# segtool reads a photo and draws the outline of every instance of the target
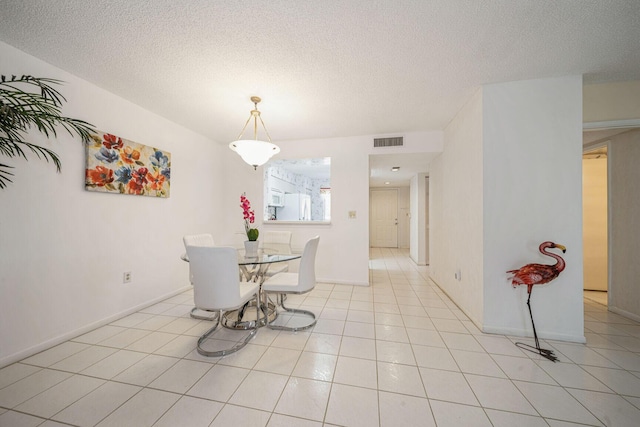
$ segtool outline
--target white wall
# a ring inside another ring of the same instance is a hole
[[[640,321],[640,287],[637,282],[640,275],[640,264],[637,257],[640,252],[640,234],[638,230],[640,226],[640,170],[637,166],[640,162],[640,130],[629,132],[615,136],[610,143],[608,152],[609,166],[609,194],[610,206],[609,211],[610,249],[609,258],[610,276],[609,310]]]
[[[31,141],[44,144],[58,153],[62,161],[62,174],[56,174],[53,166],[30,155],[28,161],[1,157],[0,161],[15,166],[14,184],[0,191],[1,220],[0,225],[0,366],[4,365],[88,330],[95,326],[188,287],[187,266],[178,258],[183,251],[182,238],[183,234],[209,231],[217,235],[223,212],[215,206],[221,195],[221,149],[206,138],[147,111],[121,98],[0,42],[0,67],[1,73],[56,78],[67,82],[60,89],[69,102],[63,107],[63,114],[91,122],[98,128],[137,142],[155,146],[172,154],[171,198],[164,199],[86,192],[84,188],[84,148],[79,138],[73,138],[61,131],[57,140],[48,141],[35,132],[29,137]],[[122,285],[122,273],[132,271],[132,283]]]
[[[505,272],[531,262],[552,262],[538,254],[538,245],[547,239],[567,246],[567,268],[552,284],[535,288],[532,303],[539,336],[584,343],[582,300],[581,133],[582,123],[582,79],[574,76],[487,85],[477,92],[445,129],[445,150],[430,166],[430,273],[432,278],[484,332],[518,335],[531,335],[531,327],[526,304],[526,287],[511,288]],[[460,281],[455,278],[459,271]]]
[[[426,186],[426,174],[423,173],[413,176],[410,182],[410,210],[411,214],[410,227],[410,257],[417,265],[427,265],[426,240],[426,224],[427,217],[426,208],[428,204],[426,200],[428,193]]]
[[[582,194],[582,80],[580,75],[488,85],[483,87],[483,173],[484,195],[483,247],[484,259],[484,331],[520,335],[531,334],[529,315],[526,305],[526,288],[521,286],[513,290],[507,281],[505,271],[518,268],[530,262],[554,263],[550,258],[538,255],[538,245],[547,239],[565,245],[568,251],[564,256],[567,266],[564,272],[550,284],[535,287],[531,299],[538,335],[547,338],[584,342],[583,307]]]
[[[307,240],[316,235],[321,236],[316,262],[316,272],[318,280],[331,283],[362,285],[368,285],[369,225],[369,154],[436,152],[442,151],[442,132],[418,132],[404,134],[404,147],[373,148],[373,136],[364,136],[296,141],[275,141],[282,148],[278,158],[289,159],[331,157],[331,193],[332,201],[331,224],[281,224],[273,223],[263,224],[260,218],[258,225],[261,230],[293,230],[292,245],[293,250],[301,250]],[[262,167],[255,172],[252,167],[245,165],[235,153],[227,149],[223,154],[227,177],[225,181],[226,190],[222,204],[232,207],[239,204],[239,194],[245,191],[256,211],[262,211],[263,190],[262,183]],[[225,224],[223,242],[242,242],[242,218],[238,207],[237,217],[232,216]],[[356,219],[348,219],[348,211],[356,211]]]
[[[430,245],[430,276],[480,328],[483,323],[483,180],[482,101],[482,93],[480,89],[468,102],[445,129],[445,143],[443,153],[431,163],[429,175],[430,187],[429,195]],[[460,281],[454,277],[457,271],[461,272]]]
[[[640,81],[629,81],[623,82],[604,83],[587,85],[583,86],[583,119],[584,123],[625,120],[640,119]]]

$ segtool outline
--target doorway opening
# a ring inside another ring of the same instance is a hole
[[[411,259],[419,265],[427,265],[428,225],[428,171],[430,162],[440,154],[440,152],[406,153],[369,154],[369,248],[384,247],[409,249]],[[390,200],[395,192],[395,200]]]
[[[633,285],[637,276],[638,268],[633,257],[633,248],[637,246],[639,241],[633,225],[634,221],[640,211],[635,185],[640,177],[637,166],[640,155],[640,130],[640,120],[631,120],[624,123],[610,122],[599,122],[583,129],[583,212],[584,282],[585,298],[600,304],[606,304],[608,310],[635,320],[640,319],[640,314],[637,309],[640,294]],[[591,210],[589,205],[593,206],[593,195],[599,191],[599,200],[606,200],[597,204],[595,210]],[[593,181],[593,175],[600,175],[599,179]],[[600,260],[605,253],[606,263]],[[599,219],[593,220],[595,215],[599,215]]]
[[[607,145],[583,152],[583,278],[584,297],[589,300],[606,306],[608,299],[608,231],[607,160]]]

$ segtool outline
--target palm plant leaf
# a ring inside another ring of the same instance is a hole
[[[3,74],[0,78],[0,154],[9,157],[21,157],[28,161],[26,150],[32,152],[37,158],[53,162],[58,173],[61,169],[61,162],[56,153],[49,149],[25,140],[26,135],[31,128],[35,128],[48,138],[57,136],[57,130],[61,127],[71,135],[78,135],[84,143],[88,143],[94,130],[93,125],[85,121],[67,117],[61,115],[61,105],[67,100],[53,85],[62,84],[60,80],[27,76],[6,78]],[[5,164],[0,164],[0,189],[5,188],[12,180],[8,177],[14,175],[6,169],[13,168]]]
[[[12,176],[14,175],[6,170],[6,169],[10,169],[13,167],[8,165],[2,164],[0,164],[0,189],[4,189],[7,185],[7,183],[9,183],[14,182],[8,177]]]

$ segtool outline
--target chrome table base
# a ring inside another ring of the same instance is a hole
[[[254,310],[249,310],[249,308],[255,307],[255,302],[251,302],[239,309],[225,312],[222,316],[221,321],[222,326],[231,329],[242,330],[246,330],[254,328],[256,323],[256,315]],[[261,304],[260,315],[258,322],[259,327],[264,326],[269,322],[271,322],[276,319],[277,315],[275,304],[270,301],[268,303],[267,315],[265,315],[265,306],[264,302]]]

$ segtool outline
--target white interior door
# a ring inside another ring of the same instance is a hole
[[[370,243],[371,247],[388,247],[397,248],[398,228],[398,194],[396,189],[391,190],[371,190],[370,197]]]

